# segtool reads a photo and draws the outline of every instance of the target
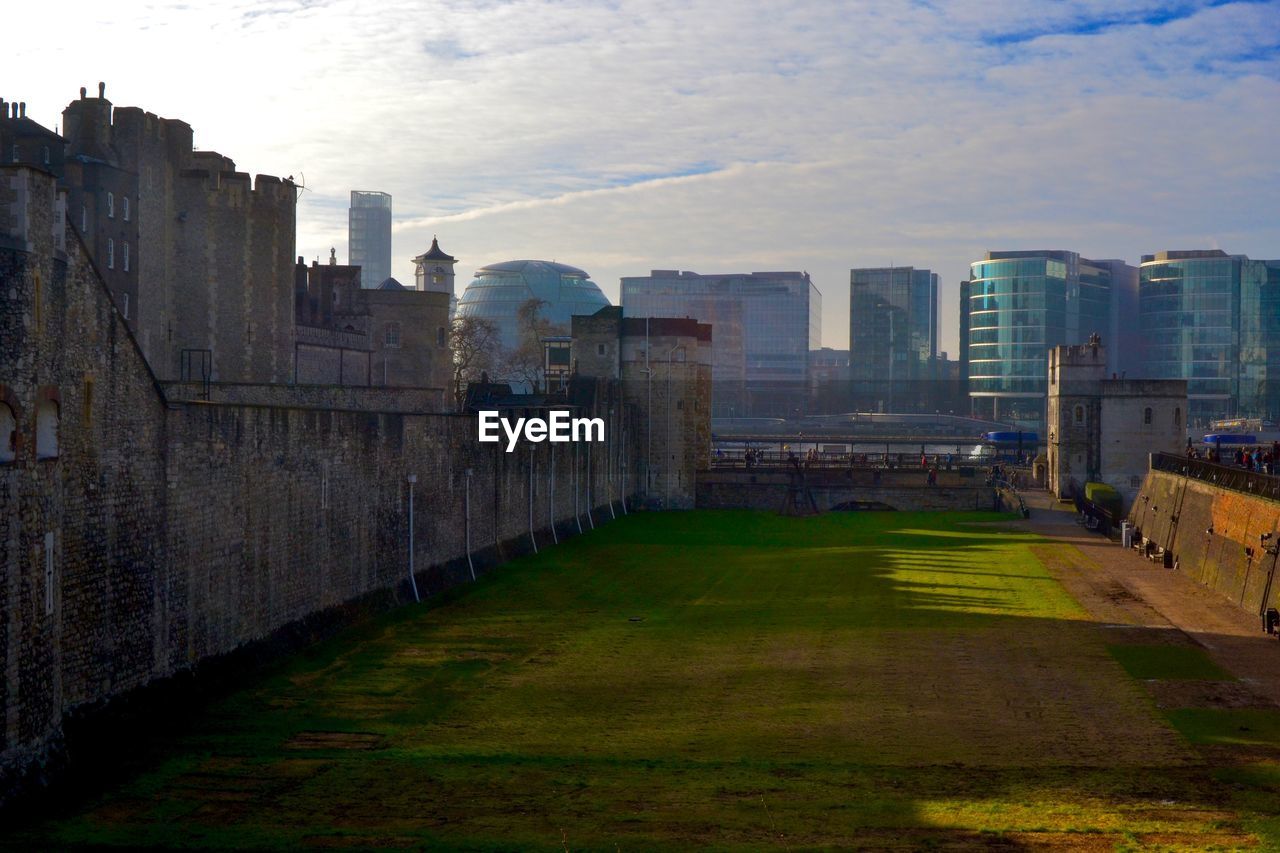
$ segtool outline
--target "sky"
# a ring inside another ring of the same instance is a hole
[[[394,198],[393,276],[411,282],[412,261],[435,237],[458,259],[458,290],[485,264],[520,258],[556,260],[582,267],[616,303],[620,277],[661,269],[725,272],[805,269],[823,294],[823,346],[848,347],[849,268],[895,264],[930,268],[941,275],[940,349],[957,354],[958,283],[987,249],[1056,248],[1131,262],[1161,249],[1218,248],[1259,258],[1280,258],[1280,1],[1158,3],[1129,0],[844,2],[725,0],[487,0],[448,2],[289,0],[77,3],[54,0],[6,9],[0,97],[27,103],[27,115],[53,128],[80,87],[106,81],[108,99],[192,124],[197,147],[230,156],[240,170],[305,180],[298,210],[297,254],[345,261],[350,189],[388,191]]]

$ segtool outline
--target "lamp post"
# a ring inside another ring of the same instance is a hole
[[[415,530],[414,513],[414,487],[417,481],[417,474],[407,474],[407,480],[409,491],[409,503],[408,507],[409,523],[408,557],[409,577],[416,603],[420,601],[419,593],[416,584],[414,565],[414,534]]]
[[[666,379],[666,407],[667,411],[666,448],[667,457],[671,456],[671,415],[672,411],[671,384],[671,376],[673,368],[673,356],[676,351],[685,349],[683,344],[676,344],[671,347],[667,357],[668,367]],[[664,509],[669,507],[671,469],[674,467],[669,457],[664,466],[665,474]]]

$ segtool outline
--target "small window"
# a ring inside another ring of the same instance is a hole
[[[106,197],[107,201],[107,212],[108,218],[114,218],[115,214],[114,199],[114,193],[108,192]]]
[[[112,238],[107,238],[107,263],[108,269],[115,269],[115,257],[114,242]]]
[[[16,459],[17,445],[17,424],[15,414],[8,404],[0,402],[0,464],[12,462]]]
[[[597,356],[604,356],[606,353],[606,345],[603,343],[598,343],[596,346],[596,350]]]
[[[442,327],[437,327],[437,346],[442,347],[446,346],[447,339],[446,330]]]
[[[46,166],[50,164],[51,160],[50,150],[48,146],[43,146],[43,162]]]
[[[1074,414],[1074,419],[1076,424],[1079,425],[1084,423],[1084,411],[1083,407],[1079,405],[1075,407]]]
[[[130,198],[126,196],[122,198],[122,206],[123,218],[126,222],[130,221]]]
[[[11,153],[11,161],[15,163],[19,162],[19,146],[13,143]]]
[[[125,319],[129,319],[130,315],[130,295],[126,292],[122,292],[122,312]]]
[[[82,234],[87,233],[87,205],[82,203],[81,208],[81,229]]]
[[[1144,409],[1144,425],[1151,425],[1153,418],[1153,412],[1152,408],[1148,407]]]
[[[1173,414],[1173,423],[1175,428],[1180,428],[1182,424],[1181,423],[1181,416],[1180,407],[1175,407]]]
[[[128,242],[122,242],[122,261],[123,271],[128,272],[130,268],[130,248]]]
[[[400,348],[400,323],[387,323],[384,328],[384,346],[388,348]]]
[[[56,458],[59,454],[58,442],[59,438],[59,415],[57,403],[51,400],[44,400],[39,403],[37,410],[36,429],[36,454],[38,459],[49,459]]]

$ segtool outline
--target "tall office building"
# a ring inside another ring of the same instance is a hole
[[[1280,261],[1262,261],[1217,250],[1164,251],[1142,256],[1139,272],[1139,309],[1144,377],[1187,380],[1191,424],[1205,427],[1213,419],[1236,417],[1280,418]]]
[[[1110,330],[1112,269],[1107,263],[1094,262],[1068,250],[990,251],[982,261],[972,262],[969,285],[968,336],[969,394],[973,413],[980,417],[1008,421],[1030,429],[1041,429],[1044,423],[1047,387],[1047,352],[1054,346],[1083,343],[1095,332],[1100,335]]]
[[[713,414],[718,417],[751,416],[792,416],[804,412],[809,386],[809,352],[820,348],[821,295],[806,272],[759,272],[716,275],[701,275],[692,271],[653,270],[649,276],[621,278],[621,303],[628,317],[687,317],[712,325],[713,385]]]
[[[959,283],[959,351],[958,355],[959,369],[959,382],[966,398],[968,391],[969,369],[970,311],[970,283],[967,279]]]
[[[909,267],[853,268],[850,279],[850,360],[854,406],[882,411],[907,411],[933,408],[935,371],[937,355],[937,308],[938,276],[927,269]]]
[[[1109,328],[1102,334],[1107,360],[1106,368],[1109,374],[1114,374],[1119,378],[1141,378],[1143,370],[1141,341],[1139,330],[1139,307],[1138,268],[1122,260],[1110,259],[1094,262],[1110,269],[1111,279]]]
[[[364,288],[376,288],[391,276],[391,250],[392,198],[388,193],[365,191],[352,191],[350,196],[349,225],[348,264],[362,267],[361,282]]]

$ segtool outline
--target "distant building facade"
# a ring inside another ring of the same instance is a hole
[[[362,268],[350,265],[338,265],[332,253],[328,264],[306,266],[300,256],[295,271],[296,330],[295,341],[296,384],[331,384],[357,386],[415,388],[448,388],[452,381],[452,362],[449,335],[449,294],[439,290],[415,290],[389,278],[373,289],[362,287]]]
[[[703,275],[691,271],[653,270],[649,276],[621,278],[621,303],[628,317],[688,317],[713,327],[713,407],[716,416],[790,416],[803,413],[809,396],[809,351],[821,348],[821,295],[807,272],[786,271]]]
[[[1101,482],[1114,487],[1128,505],[1133,501],[1148,470],[1149,454],[1154,452],[1181,453],[1186,446],[1187,382],[1181,379],[1109,379],[1107,355],[1097,336],[1088,345],[1056,346],[1048,353],[1047,458],[1048,489],[1059,498],[1082,494],[1086,482]]]
[[[637,414],[635,443],[639,451],[640,491],[650,503],[667,508],[691,509],[694,505],[697,470],[709,467],[711,440],[710,430],[714,331],[710,325],[686,318],[624,318],[624,308],[609,306],[589,316],[573,316],[571,359],[579,376],[619,380],[623,396],[618,405],[629,405]]]
[[[0,122],[0,137],[12,158],[54,175],[66,193],[58,202],[89,253],[126,325],[136,337],[157,379],[174,380],[188,374],[218,382],[287,382],[292,374],[292,267],[296,206],[295,188],[290,179],[236,172],[234,162],[213,151],[195,151],[191,127],[183,121],[162,118],[134,107],[114,108],[100,82],[96,98],[85,90],[63,110],[63,137],[28,120],[22,107]]]
[[[989,251],[984,259],[971,264],[967,314],[962,310],[962,326],[967,315],[968,330],[967,365],[970,402],[973,415],[996,421],[1006,421],[1037,430],[1044,425],[1047,385],[1047,354],[1051,348],[1083,339],[1111,328],[1112,268],[1068,250]]]
[[[544,303],[539,311],[539,317],[548,321],[560,331],[568,331],[573,315],[589,315],[610,304],[608,299],[584,270],[566,264],[537,260],[518,260],[488,265],[477,270],[458,301],[456,316],[484,319],[496,325],[502,346],[508,350],[518,349],[523,339],[518,320],[520,308],[532,299]]]
[[[1236,417],[1280,418],[1280,260],[1262,261],[1215,250],[1163,251],[1143,256],[1139,270],[1139,310],[1143,374],[1152,378],[1183,379],[1188,381],[1192,423],[1203,426],[1213,419]]]
[[[1144,376],[1140,327],[1139,273],[1138,268],[1122,260],[1108,259],[1094,262],[1110,270],[1110,324],[1107,339],[1108,370],[1119,378],[1136,378]]]
[[[350,194],[348,248],[348,265],[361,267],[364,286],[370,289],[376,288],[391,275],[392,239],[392,195],[382,192],[353,190]]]
[[[937,310],[938,276],[929,270],[906,267],[853,268],[850,274],[850,358],[853,400],[859,408],[875,411],[913,411],[934,408],[937,347]]]
[[[809,364],[811,397],[807,410],[807,414],[836,414],[852,411],[850,391],[850,351],[824,347],[811,351]]]

